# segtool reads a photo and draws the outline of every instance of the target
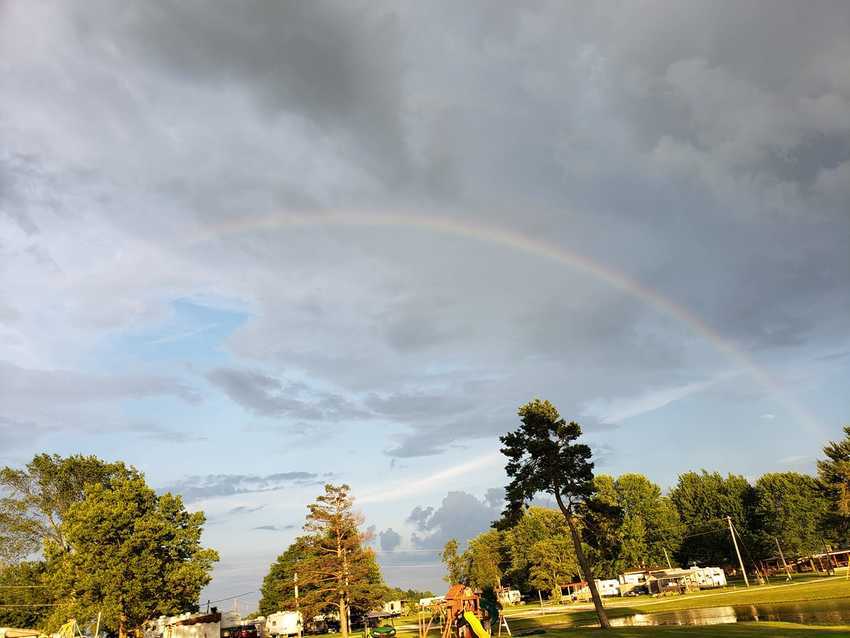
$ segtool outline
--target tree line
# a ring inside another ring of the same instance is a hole
[[[587,580],[603,628],[608,626],[593,577],[613,578],[627,569],[671,565],[737,565],[728,525],[729,519],[738,533],[747,565],[776,554],[778,544],[787,556],[804,556],[850,545],[850,426],[844,428],[845,439],[827,444],[814,476],[793,472],[763,474],[753,485],[745,476],[704,471],[683,473],[668,494],[642,474],[594,475],[590,447],[578,442],[582,430],[576,422],[567,423],[550,402],[535,400],[519,408],[520,428],[500,438],[508,460],[506,471],[511,481],[506,489],[506,509],[492,528],[472,539],[461,554],[456,540],[449,540],[442,553],[449,582],[463,582],[479,588],[499,587],[507,583],[525,593],[540,589],[556,599],[561,596],[560,585],[580,579]],[[534,504],[543,493],[554,498],[558,509]]]

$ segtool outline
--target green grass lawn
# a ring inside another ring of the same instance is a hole
[[[706,626],[673,626],[617,628],[607,631],[591,628],[572,628],[550,629],[546,630],[545,638],[653,638],[657,637],[684,638],[833,638],[850,635],[850,626],[832,627],[792,624],[788,623],[762,622],[758,623],[740,623]],[[416,637],[415,632],[399,632],[399,636]],[[339,634],[329,634],[327,638],[339,638]],[[362,634],[354,633],[351,638],[356,638]]]
[[[618,638],[651,638],[657,636],[679,636],[685,638],[701,638],[712,636],[735,638],[769,638],[773,637],[818,638],[825,636],[850,636],[850,626],[833,627],[766,622],[753,623],[747,622],[705,626],[618,627],[605,633],[598,629],[574,626],[596,622],[595,614],[590,606],[586,605],[540,613],[530,604],[505,610],[515,637],[531,630],[545,629],[544,638],[583,638],[588,636]],[[747,588],[742,585],[718,590],[698,592],[667,598],[638,597],[606,599],[606,607],[610,618],[622,617],[636,613],[650,613],[746,604],[798,602],[846,598],[850,607],[850,582],[842,577],[800,577],[788,584],[776,579],[770,584]],[[398,638],[418,638],[415,616],[394,619]],[[429,634],[430,638],[439,638],[435,627]],[[354,631],[351,638],[362,638],[361,631]],[[338,638],[338,634],[331,634],[327,638]]]
[[[797,602],[843,598],[847,598],[850,606],[850,582],[841,577],[800,579],[789,584],[775,581],[769,585],[725,589],[721,591],[704,591],[672,597],[652,598],[647,596],[624,599],[606,599],[605,603],[610,617],[622,617],[636,612],[649,613],[745,604]],[[537,615],[532,614],[534,608],[527,605],[510,611],[506,614],[512,628],[516,627],[518,632],[534,628],[547,628],[592,622],[596,616],[589,604],[573,609]],[[520,617],[515,614],[530,614]]]
[[[739,623],[705,626],[674,626],[618,628],[605,631],[598,629],[570,629],[550,630],[544,635],[550,638],[649,638],[662,637],[697,638],[816,638],[846,636],[850,630],[850,626],[838,627],[829,627],[783,623],[760,622],[762,623]]]

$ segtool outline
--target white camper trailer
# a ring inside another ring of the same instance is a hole
[[[600,596],[618,596],[620,593],[620,582],[616,579],[594,579]]]
[[[220,638],[221,620],[221,614],[214,611],[209,613],[186,613],[168,617],[162,616],[154,620],[146,622],[143,626],[143,638]]]
[[[275,637],[280,636],[284,637],[301,636],[303,629],[303,619],[301,613],[296,611],[279,611],[271,614],[266,617],[265,624],[266,631],[270,636]]]

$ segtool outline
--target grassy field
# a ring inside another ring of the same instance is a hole
[[[740,623],[706,626],[670,627],[647,627],[619,628],[604,632],[599,629],[566,629],[547,631],[546,636],[550,638],[653,638],[658,637],[695,638],[817,638],[847,636],[850,631],[850,626],[840,627],[825,627],[787,623],[764,623]]]
[[[700,638],[711,636],[738,638],[757,638],[780,637],[813,638],[828,636],[850,635],[850,626],[832,627],[765,622],[753,623],[747,622],[705,626],[628,627],[614,629],[603,634],[599,629],[575,626],[595,622],[595,615],[590,605],[582,605],[542,608],[529,604],[507,610],[506,615],[515,636],[531,631],[545,630],[545,638],[580,638],[588,636],[619,638],[648,638],[656,636],[680,636],[684,638]],[[624,617],[636,613],[651,613],[736,605],[846,599],[850,607],[850,582],[842,576],[829,578],[823,577],[802,577],[789,584],[776,580],[771,584],[746,588],[742,586],[665,598],[640,597],[627,599],[606,599],[606,607],[610,618]],[[400,638],[417,638],[416,616],[394,620]],[[431,631],[431,637],[437,638],[437,631]]]
[[[671,626],[615,628],[605,632],[595,628],[551,628],[546,630],[545,638],[676,638],[833,638],[850,635],[850,626],[824,626],[802,625],[790,623],[761,622],[759,623],[739,623],[705,626]],[[400,631],[397,636],[411,638],[417,637],[415,631],[408,632]],[[351,638],[357,638],[362,635],[355,631]],[[339,634],[331,634],[328,638],[338,638]],[[515,632],[515,638],[521,637]]]
[[[850,582],[840,577],[802,579],[788,584],[782,583],[744,588],[728,588],[721,591],[692,593],[668,598],[642,597],[606,600],[606,607],[610,617],[615,618],[633,614],[684,610],[733,605],[809,601],[847,598],[850,606]],[[570,608],[558,608],[547,613],[536,612],[531,605],[516,608],[506,613],[512,628],[516,627],[518,632],[536,628],[551,628],[591,622],[596,618],[591,606],[583,604]]]

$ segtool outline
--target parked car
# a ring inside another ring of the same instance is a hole
[[[256,625],[249,624],[247,625],[241,625],[222,629],[220,633],[221,638],[262,638]]]

